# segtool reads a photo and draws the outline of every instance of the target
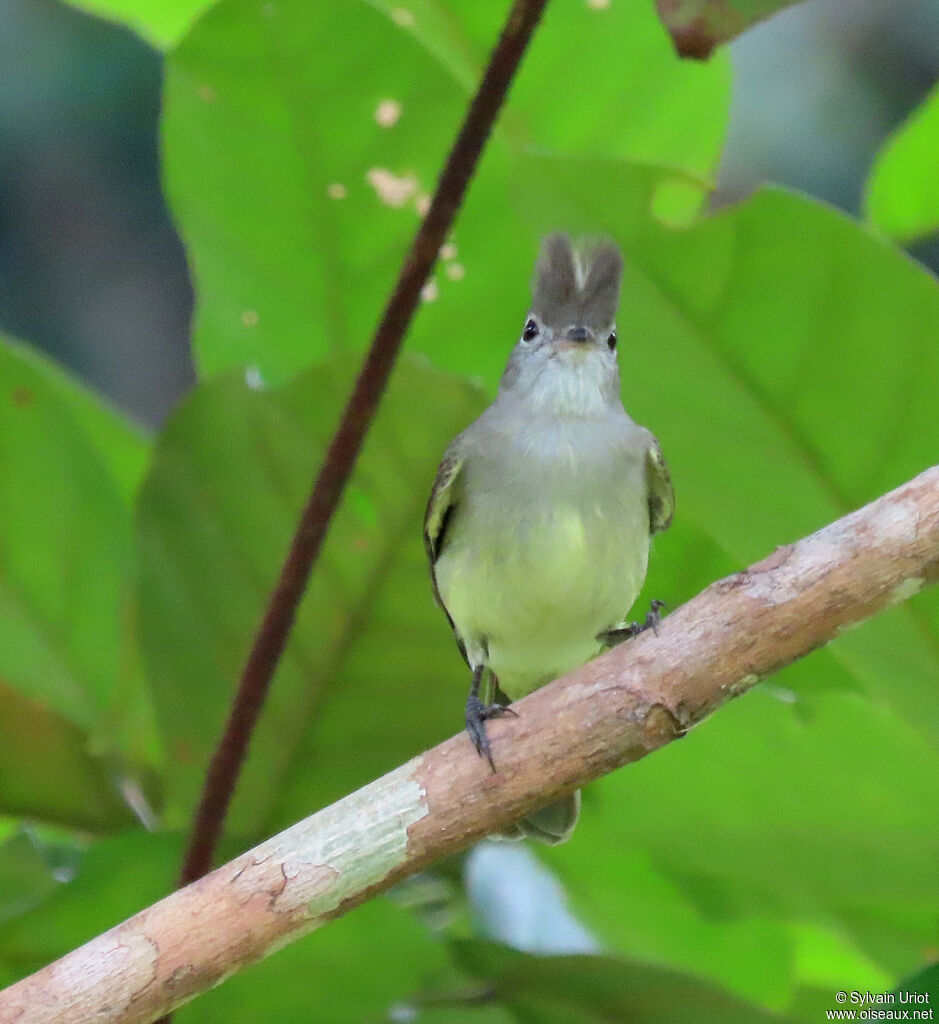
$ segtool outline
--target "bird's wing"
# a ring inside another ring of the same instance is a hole
[[[455,496],[456,484],[464,463],[462,456],[452,444],[441,462],[429,499],[425,515],[423,537],[430,568],[432,588],[436,602],[446,614],[462,654],[466,657],[464,646],[451,617],[441,598],[437,583],[435,565],[446,544],[447,534],[456,506]]]
[[[655,534],[666,530],[671,523],[674,511],[674,492],[668,468],[657,440],[653,437],[646,454],[646,472],[648,491],[648,501],[650,521],[650,533]]]

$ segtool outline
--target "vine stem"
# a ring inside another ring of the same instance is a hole
[[[248,655],[223,733],[208,767],[180,874],[180,885],[188,884],[208,872],[248,748],[313,567],[391,373],[426,280],[456,216],[483,149],[523,55],[548,0],[515,0],[440,176],[434,196],[413,241],[302,514],[281,571]]]

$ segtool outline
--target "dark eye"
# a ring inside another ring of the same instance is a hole
[[[526,324],[522,336],[525,341],[531,341],[538,335],[539,331],[538,325],[536,323],[533,319],[529,319]]]
[[[615,331],[611,332],[607,340],[608,347],[612,351],[616,350],[617,339]]]

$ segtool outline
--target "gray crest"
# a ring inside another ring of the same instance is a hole
[[[532,311],[542,322],[560,331],[574,324],[584,326],[596,331],[604,330],[615,320],[623,262],[619,248],[613,241],[602,239],[578,239],[573,242],[564,233],[551,233],[543,241],[532,284]]]

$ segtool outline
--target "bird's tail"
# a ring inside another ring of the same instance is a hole
[[[581,802],[581,795],[578,789],[561,799],[530,814],[502,833],[495,834],[490,838],[511,841],[517,841],[527,838],[533,839],[547,845],[559,845],[569,839],[578,819]]]

